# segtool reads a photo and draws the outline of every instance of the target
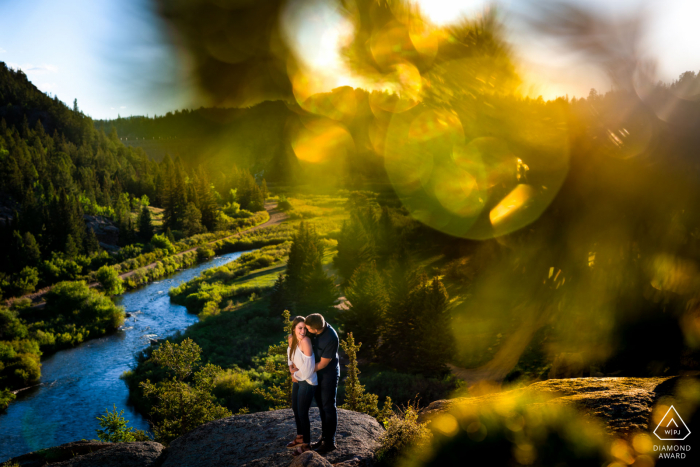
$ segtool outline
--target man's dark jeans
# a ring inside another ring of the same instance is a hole
[[[327,372],[317,372],[318,382],[315,393],[315,398],[319,411],[322,424],[322,437],[325,443],[331,444],[335,444],[336,430],[338,421],[336,403],[337,388],[339,379],[339,369],[338,366],[335,370],[331,369]]]
[[[295,417],[297,429],[297,434],[303,436],[303,443],[310,444],[310,428],[309,411],[315,392],[316,387],[305,381],[301,381],[293,383],[292,394],[292,407]]]

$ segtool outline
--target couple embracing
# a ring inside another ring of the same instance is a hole
[[[336,394],[340,373],[338,354],[339,340],[337,332],[330,326],[320,314],[312,314],[305,318],[300,316],[295,317],[292,322],[292,333],[289,337],[288,362],[293,381],[292,404],[297,430],[297,437],[286,447],[295,447],[294,456],[312,449],[322,455],[336,449],[335,441],[337,422]],[[311,445],[310,441],[310,429],[309,410],[313,399],[318,406],[322,427],[322,438]]]

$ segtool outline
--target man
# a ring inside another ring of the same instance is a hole
[[[336,449],[335,441],[337,425],[337,417],[336,398],[340,372],[338,354],[339,340],[337,332],[327,323],[321,314],[312,314],[305,318],[306,327],[312,342],[316,362],[315,367],[318,380],[315,395],[316,403],[319,409],[322,426],[322,438],[314,444],[310,447],[321,455]]]

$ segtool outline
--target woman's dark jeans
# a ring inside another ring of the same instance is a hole
[[[309,411],[315,392],[315,386],[312,385],[305,381],[301,381],[293,383],[292,396],[292,407],[295,417],[298,435],[303,435],[303,443],[310,444],[310,428]]]

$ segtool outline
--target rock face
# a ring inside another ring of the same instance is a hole
[[[119,233],[119,229],[107,218],[103,216],[84,215],[84,219],[86,226],[94,231],[99,242],[109,246],[113,246],[117,244]]]
[[[117,443],[105,443],[94,441],[78,441],[38,451],[14,458],[10,460],[22,467],[40,467],[45,465],[67,467],[102,467],[120,466],[147,467],[152,466],[154,462],[161,454],[164,448],[161,444],[153,442]]]
[[[159,443],[150,441],[144,442],[116,443],[108,448],[100,450],[62,462],[50,464],[51,466],[62,467],[119,467],[123,466],[140,467],[149,467],[154,466],[156,461],[164,450],[164,446]]]
[[[647,430],[654,402],[663,395],[670,394],[673,383],[679,377],[635,378],[622,377],[618,378],[604,377],[602,378],[584,378],[554,379],[536,383],[524,388],[477,397],[435,401],[423,410],[419,417],[419,421],[425,421],[435,414],[445,411],[455,404],[482,404],[510,396],[522,395],[546,398],[546,404],[571,405],[585,414],[596,417],[604,422],[611,433],[624,436],[636,431]]]
[[[308,451],[296,457],[288,467],[332,467],[333,465],[326,459],[320,455],[313,451]]]
[[[297,461],[292,455],[292,450],[284,447],[296,434],[294,416],[291,409],[240,415],[210,422],[173,441],[165,453],[163,467],[206,467],[226,466],[255,467],[288,467],[292,461],[301,462],[305,460],[310,462],[315,458],[312,453]],[[332,464],[344,463],[341,466],[371,466],[374,461],[374,453],[378,445],[378,439],[385,431],[375,419],[367,415],[340,409],[338,411],[337,450],[329,453],[324,457]],[[321,429],[317,407],[310,410],[312,443],[320,437]],[[324,466],[317,458],[316,462],[298,465]]]

